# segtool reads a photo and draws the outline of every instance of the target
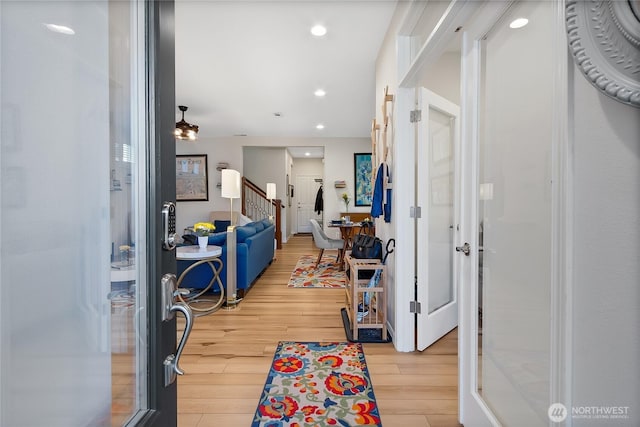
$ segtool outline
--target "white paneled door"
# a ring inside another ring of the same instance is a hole
[[[311,233],[310,219],[316,219],[322,225],[322,211],[318,213],[315,209],[316,198],[319,190],[322,185],[322,177],[318,175],[298,175],[295,177],[294,196],[294,200],[297,206],[297,233]]]
[[[458,325],[458,304],[457,277],[454,273],[454,236],[457,225],[455,212],[456,188],[457,176],[455,167],[459,143],[459,107],[438,95],[423,88],[419,93],[419,100],[421,119],[417,123],[417,206],[422,207],[416,223],[417,275],[417,300],[420,306],[417,316],[417,348],[422,351]]]

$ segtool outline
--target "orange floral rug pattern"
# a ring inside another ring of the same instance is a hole
[[[328,255],[324,255],[316,268],[317,255],[304,255],[300,257],[295,268],[292,273],[288,283],[288,287],[323,288],[341,288],[345,287],[346,277],[345,272],[339,270],[339,265],[336,261],[336,256],[330,252]]]
[[[333,342],[279,342],[251,427],[361,426],[382,426],[361,343]]]

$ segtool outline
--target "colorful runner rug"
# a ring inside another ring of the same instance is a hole
[[[292,273],[288,283],[288,287],[325,288],[341,288],[345,287],[346,276],[344,271],[339,271],[339,265],[336,261],[335,255],[331,254],[323,256],[320,263],[316,266],[317,255],[304,255],[300,257],[295,268]]]
[[[311,342],[279,342],[251,427],[260,427],[361,426],[359,425],[382,426],[380,417],[361,344],[336,342],[325,343]]]

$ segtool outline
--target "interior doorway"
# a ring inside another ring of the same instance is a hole
[[[297,233],[311,233],[310,219],[316,219],[321,225],[323,221],[323,210],[319,208],[317,201],[319,196],[322,201],[323,193],[323,181],[321,175],[296,175],[294,189],[294,199],[296,208],[297,226]]]
[[[324,209],[317,210],[316,202],[320,189],[324,189],[323,185],[324,167],[323,154],[317,153],[318,157],[314,157],[306,156],[306,153],[314,153],[309,149],[312,147],[303,147],[297,152],[290,147],[287,149],[292,153],[291,178],[291,185],[289,191],[291,203],[291,229],[293,234],[304,233],[311,233],[310,219],[315,219],[322,224]],[[324,200],[323,195],[320,200]]]

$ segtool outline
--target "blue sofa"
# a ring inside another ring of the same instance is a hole
[[[236,227],[237,253],[237,288],[239,297],[244,296],[257,277],[270,265],[274,256],[274,248],[275,226],[267,219]],[[212,276],[211,268],[207,265],[200,265],[188,273],[183,279],[181,286],[185,288],[202,289],[208,284]],[[209,244],[223,247],[221,258],[224,267],[219,275],[226,291],[227,271],[227,234],[225,230],[209,236]],[[194,261],[179,261],[177,263],[178,278]],[[214,283],[215,290],[218,283]]]

